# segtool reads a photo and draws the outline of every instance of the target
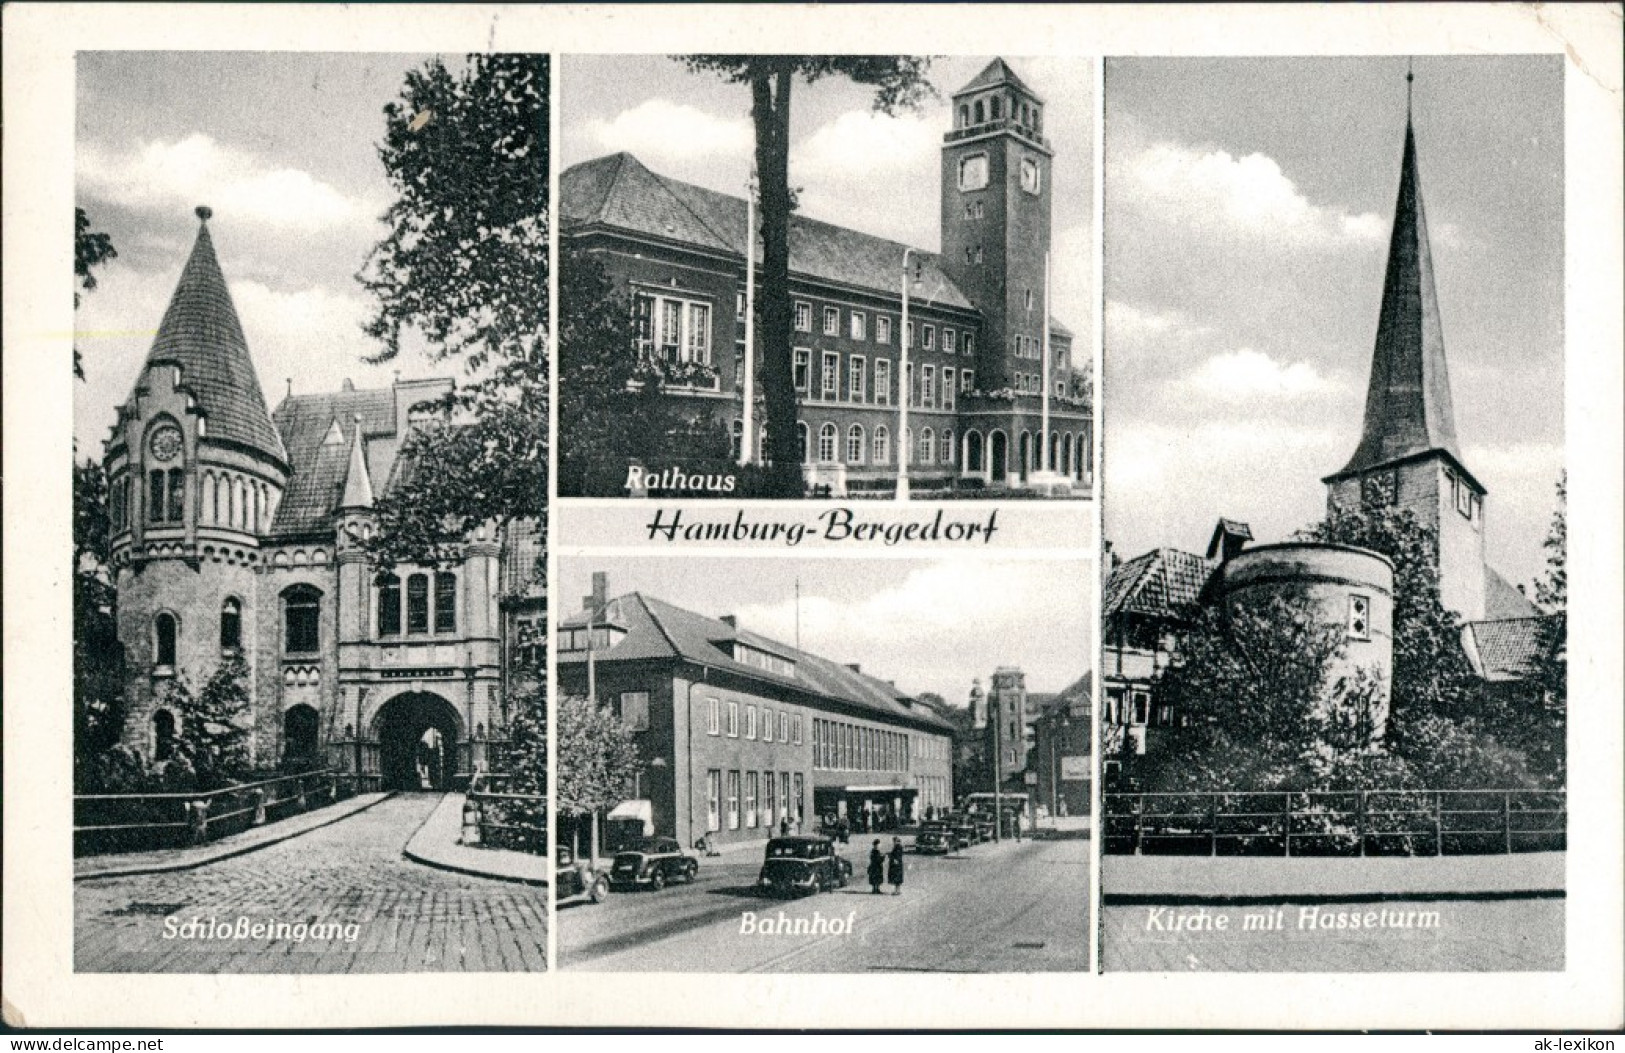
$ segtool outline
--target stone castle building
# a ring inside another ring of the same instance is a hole
[[[944,134],[941,158],[941,252],[933,253],[792,213],[789,238],[799,439],[807,483],[836,492],[893,489],[904,450],[915,489],[1031,486],[1046,468],[1065,485],[1087,490],[1092,477],[1094,431],[1087,377],[1072,365],[1072,334],[1049,311],[1046,268],[1051,246],[1053,146],[1043,133],[1044,101],[1002,60],[995,60],[953,96],[954,124]],[[631,304],[645,361],[662,372],[665,394],[696,416],[707,412],[732,430],[735,458],[763,456],[763,417],[755,415],[751,450],[744,450],[747,200],[657,175],[630,154],[619,153],[574,165],[561,174],[561,235],[599,261]],[[908,435],[899,435],[899,399],[908,399]],[[901,285],[909,282],[908,325],[903,326]],[[1050,267],[1077,267],[1080,260],[1055,260]]]
[[[362,544],[377,529],[373,506],[410,468],[400,450],[430,400],[451,390],[450,380],[399,381],[386,389],[291,395],[269,414],[249,348],[215,253],[204,207],[197,238],[128,401],[120,407],[105,452],[119,636],[127,656],[125,743],[153,761],[169,757],[182,722],[173,697],[179,681],[195,692],[230,658],[244,661],[251,704],[250,748],[256,769],[327,765],[362,774],[367,785],[406,788],[422,785],[415,759],[426,747],[431,785],[444,786],[476,770],[507,724],[502,695],[514,651],[540,639],[544,602],[533,572],[540,542],[528,524],[469,537],[459,562],[441,569],[403,565],[381,578]]]

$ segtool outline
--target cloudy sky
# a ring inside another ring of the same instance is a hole
[[[980,678],[985,688],[995,667],[1015,664],[1024,670],[1029,691],[1058,692],[1075,681],[1091,666],[1086,584],[1092,563],[979,559],[920,560],[825,558],[805,560],[776,553],[764,558],[703,557],[561,557],[555,593],[561,617],[576,614],[591,591],[591,573],[606,571],[610,598],[638,591],[711,617],[736,614],[742,627],[789,644],[796,642],[796,581],[800,582],[800,638],[803,649],[840,662],[857,662],[869,673],[911,692],[935,692],[954,705],[965,705],[973,678]]]
[[[1358,441],[1403,144],[1406,59],[1118,60],[1106,72],[1105,511],[1107,536],[1125,559],[1160,544],[1201,551],[1219,514],[1248,521],[1260,541],[1280,540],[1325,514],[1321,478],[1343,466]],[[1554,506],[1553,487],[1562,463],[1562,84],[1557,56],[1417,58],[1414,109],[1419,161],[1459,435],[1467,465],[1488,488],[1487,540],[1490,562],[1515,582],[1528,582],[1544,568],[1540,547]]]
[[[111,235],[119,257],[96,272],[98,288],[83,298],[75,322],[87,378],[75,386],[75,434],[81,456],[99,454],[118,403],[128,397],[196,235],[195,205],[212,206],[211,233],[271,408],[281,400],[291,376],[296,394],[335,389],[348,376],[359,386],[387,386],[396,368],[409,377],[429,370],[421,360],[366,367],[360,359],[375,350],[360,330],[369,302],[353,277],[384,230],[378,219],[392,198],[374,147],[383,134],[383,106],[396,97],[407,70],[421,64],[424,56],[359,54],[84,52],[78,61],[76,197],[96,228]]]
[[[955,56],[935,58],[928,75],[941,97],[927,102],[918,113],[874,114],[871,91],[837,77],[793,86],[790,184],[801,189],[800,208],[804,215],[936,251],[940,246],[940,151],[943,133],[951,126],[950,96],[978,73],[992,58]],[[565,166],[619,151],[631,152],[656,173],[742,197],[754,151],[748,86],[725,83],[714,75],[688,73],[680,63],[664,56],[578,56],[561,59],[561,159]],[[1088,60],[1004,56],[1020,77],[1046,101],[1045,131],[1055,151],[1052,274],[1056,313],[1075,333],[1074,357],[1087,362],[1092,353],[1093,190],[1094,66]]]

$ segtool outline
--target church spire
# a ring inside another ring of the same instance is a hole
[[[1451,394],[1409,102],[1412,73],[1407,73],[1407,117],[1401,171],[1361,439],[1349,463],[1327,481],[1430,451],[1442,451],[1461,464]]]
[[[366,462],[361,418],[354,417],[354,431],[344,488],[339,505],[340,509],[371,509],[374,504],[374,495]]]
[[[213,210],[201,205],[194,211],[200,221],[197,236],[146,360],[147,369],[160,364],[180,367],[180,382],[195,398],[207,424],[208,439],[239,443],[286,463],[287,456],[278,432],[273,428],[239,319],[219,264],[207,224]]]

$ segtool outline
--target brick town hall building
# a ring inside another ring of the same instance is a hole
[[[941,253],[908,250],[909,324],[902,332],[903,244],[792,213],[789,230],[791,295],[794,303],[793,364],[804,475],[810,484],[841,492],[894,489],[900,452],[906,449],[913,488],[1030,486],[1045,467],[1079,489],[1090,487],[1093,453],[1093,419],[1086,376],[1072,365],[1072,334],[1050,316],[1046,267],[1051,245],[1053,147],[1043,133],[1044,102],[1001,60],[995,60],[953,96],[954,125],[945,133],[941,161]],[[744,430],[747,200],[660,176],[625,152],[574,165],[561,175],[562,235],[600,260],[634,312],[642,354],[662,368],[668,394],[697,416],[708,411],[730,428],[737,458]],[[908,434],[899,441],[898,399],[909,397]],[[762,417],[756,414],[752,442],[760,459]],[[902,376],[899,344],[907,342],[907,377]],[[1052,269],[1085,265],[1063,258]]]
[[[468,537],[460,562],[438,569],[402,565],[381,581],[361,542],[375,530],[374,504],[410,466],[398,455],[420,412],[413,407],[450,390],[450,380],[397,381],[391,388],[292,395],[270,414],[211,240],[208,209],[200,207],[197,239],[129,399],[119,410],[105,452],[119,636],[126,655],[124,743],[154,761],[168,758],[182,722],[171,697],[179,676],[195,691],[231,656],[246,663],[254,767],[322,764],[364,774],[363,785],[413,789],[423,784],[416,763],[424,759],[430,785],[443,787],[476,769],[505,728],[504,687],[513,650],[539,641],[545,603],[533,570],[541,542],[528,523]]]

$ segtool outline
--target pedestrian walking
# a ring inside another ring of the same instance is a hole
[[[885,880],[886,857],[881,851],[879,839],[875,839],[872,844],[867,870],[867,877],[872,889],[872,894],[881,894],[881,886]]]
[[[788,836],[790,827],[790,822],[787,816],[780,820],[780,836]]]
[[[904,880],[904,848],[900,838],[894,837],[893,844],[887,859],[887,880],[893,887],[893,895],[900,895],[900,890]]]

